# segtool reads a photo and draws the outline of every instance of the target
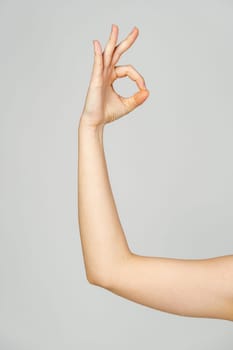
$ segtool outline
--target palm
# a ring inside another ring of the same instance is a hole
[[[104,121],[107,123],[111,122],[128,113],[127,106],[123,101],[123,97],[116,93],[116,92],[112,86],[111,86],[107,88],[106,95],[104,101],[105,101],[104,112]]]

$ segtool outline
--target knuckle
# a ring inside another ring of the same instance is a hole
[[[106,49],[103,54],[105,56],[103,57],[111,56],[111,51],[108,49]]]
[[[99,72],[100,71],[102,70],[102,63],[98,61],[96,61],[95,66],[96,70],[97,68]]]
[[[145,79],[141,76],[140,75],[142,83],[145,83]]]
[[[111,63],[111,67],[114,67],[115,65],[119,60],[121,55],[119,54],[115,54],[113,58]]]
[[[114,49],[114,52],[118,52],[120,44],[117,44]]]
[[[97,56],[96,55],[94,65],[101,68],[103,64],[102,59],[103,58],[100,58]]]

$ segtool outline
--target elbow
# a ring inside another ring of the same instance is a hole
[[[109,277],[108,279],[107,274],[103,273],[99,274],[95,273],[90,273],[86,272],[86,278],[88,283],[92,285],[98,286],[104,288],[108,289],[110,285],[109,281]]]
[[[98,279],[97,281],[97,278],[92,275],[90,275],[86,274],[86,278],[88,283],[92,285],[98,285],[100,284],[100,280]]]
[[[129,265],[129,259],[131,258],[132,254],[127,252],[127,254],[114,262],[106,262],[99,264],[98,263],[98,268],[95,264],[95,268],[92,264],[92,267],[88,269],[86,267],[86,277],[88,282],[93,285],[97,285],[98,286],[106,289],[111,290],[117,285],[122,278],[121,277],[125,275],[126,271],[128,271],[127,267],[132,265],[131,264]]]

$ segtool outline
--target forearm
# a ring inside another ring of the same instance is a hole
[[[81,117],[78,129],[78,215],[80,234],[87,279],[92,282],[98,282],[109,278],[118,265],[124,262],[129,257],[130,251],[120,221],[112,192],[108,174],[104,151],[103,140],[104,127],[92,128],[84,124]]]

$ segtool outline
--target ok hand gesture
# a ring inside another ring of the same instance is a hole
[[[144,79],[132,65],[116,65],[120,57],[127,49],[131,47],[137,37],[139,32],[137,27],[134,27],[132,31],[122,42],[117,45],[118,33],[118,26],[113,24],[109,39],[103,54],[100,42],[97,40],[93,40],[94,52],[94,63],[90,82],[83,110],[82,115],[82,119],[90,126],[96,127],[113,121],[129,113],[146,100],[149,95],[149,91],[146,87]],[[118,94],[114,89],[112,84],[117,79],[127,76],[136,83],[139,91],[132,96],[126,98]]]

